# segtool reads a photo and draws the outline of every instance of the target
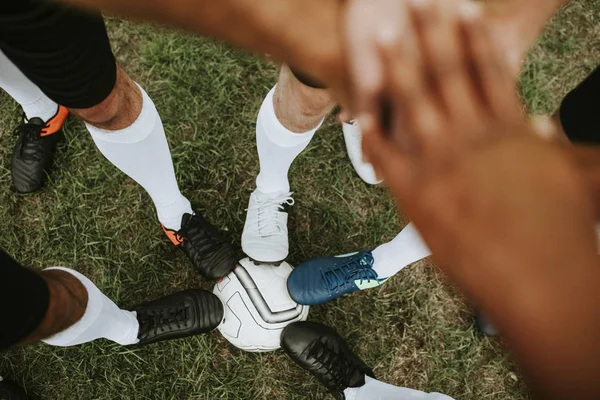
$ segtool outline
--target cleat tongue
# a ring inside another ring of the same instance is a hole
[[[46,123],[41,118],[37,117],[33,117],[27,121],[28,124],[32,124],[33,125],[42,127],[45,126]]]

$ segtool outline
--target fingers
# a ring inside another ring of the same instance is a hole
[[[392,102],[394,121],[393,129],[395,142],[402,145],[403,151],[434,158],[439,157],[448,149],[446,133],[446,117],[442,101],[438,98],[430,79],[432,75],[432,63],[428,62],[427,51],[424,38],[427,34],[429,41],[434,41],[447,34],[447,25],[438,32],[434,27],[441,22],[442,16],[437,14],[437,8],[425,0],[412,5],[410,13],[411,19],[403,41],[398,45],[384,36],[379,38],[382,58],[385,62],[386,79],[389,83],[387,92]],[[423,19],[415,18],[422,15]]]
[[[384,79],[387,85],[378,101],[380,115],[389,108],[392,121],[393,140],[386,136],[377,120],[371,115],[359,114],[359,122],[364,131],[364,153],[389,185],[404,188],[415,176],[444,170],[450,164],[458,161],[461,154],[486,138],[505,132],[510,120],[521,120],[518,99],[515,92],[515,81],[500,53],[492,44],[476,6],[468,5],[460,8],[452,3],[453,8],[431,0],[412,0],[401,40],[394,34],[383,29],[378,31],[377,40],[378,56],[382,61]],[[410,171],[397,176],[399,170]]]
[[[415,8],[414,15],[416,29],[420,39],[420,48],[423,55],[424,63],[435,100],[447,116],[447,120],[455,126],[472,126],[474,115],[482,114],[477,92],[473,84],[468,62],[466,44],[462,36],[461,21],[456,5],[452,2],[445,1],[438,4],[427,3]],[[468,3],[470,12],[470,18],[475,19],[479,17],[478,6]],[[460,129],[455,133],[466,134],[468,129]]]
[[[375,98],[379,92],[383,89],[384,83],[383,71],[377,55],[376,49],[373,44],[373,36],[371,31],[377,22],[376,4],[369,4],[364,1],[357,0],[349,2],[346,20],[346,52],[348,59],[354,98],[355,111],[363,112],[372,111]]]
[[[487,111],[494,119],[508,122],[523,120],[520,110],[520,103],[516,91],[516,79],[508,63],[504,54],[492,38],[490,33],[482,21],[472,18],[468,7],[463,7],[463,16],[465,36],[468,45],[469,57],[472,67],[473,80],[477,85],[481,99],[484,103]]]
[[[367,114],[375,118],[380,117],[379,110],[379,105],[385,89],[385,82],[382,61],[377,49],[377,37],[382,31],[393,43],[398,43],[402,40],[406,18],[406,7],[404,1],[394,0],[348,0],[345,23],[346,51],[351,79],[354,110],[355,114]]]

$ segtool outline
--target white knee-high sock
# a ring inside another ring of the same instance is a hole
[[[28,119],[37,117],[45,121],[47,121],[57,113],[58,105],[50,99],[32,82],[9,60],[4,53],[0,52],[0,87],[4,90],[16,101],[20,104],[25,114]]]
[[[437,393],[426,393],[416,390],[394,386],[366,376],[365,379],[365,385],[358,388],[347,388],[344,392],[346,400],[453,400],[453,399],[445,395]]]
[[[139,324],[134,312],[122,310],[99,290],[88,278],[73,270],[65,268],[55,267],[47,270],[62,270],[75,276],[86,287],[88,294],[88,303],[84,314],[78,322],[64,331],[42,341],[53,346],[65,347],[90,342],[97,339],[105,338],[123,345],[129,345],[138,343]]]
[[[413,223],[410,223],[391,241],[382,245],[373,250],[374,264],[373,268],[378,274],[379,278],[385,278],[390,277],[397,273],[406,266],[430,255],[431,253]]]
[[[291,191],[288,179],[288,171],[293,161],[308,145],[314,134],[321,126],[323,121],[313,130],[303,133],[294,133],[283,126],[277,118],[275,113],[273,99],[275,87],[268,94],[264,100],[258,115],[256,131],[257,146],[260,163],[260,172],[256,181],[257,188],[263,193],[286,192]]]
[[[170,152],[160,117],[152,101],[144,90],[140,87],[143,98],[142,110],[136,121],[127,128],[112,131],[100,129],[86,123],[87,128],[100,152],[119,169],[143,187],[148,193],[154,202],[160,222],[168,229],[178,230],[181,226],[181,220],[184,213],[192,213],[190,202],[181,194],[176,179]]]

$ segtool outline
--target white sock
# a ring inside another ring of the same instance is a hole
[[[313,130],[303,133],[295,133],[285,128],[277,118],[275,113],[273,99],[275,87],[268,94],[264,100],[257,119],[256,135],[258,152],[260,163],[260,172],[256,181],[257,189],[264,193],[272,193],[281,191],[290,192],[290,187],[288,179],[288,171],[293,161],[308,145],[314,134],[321,126],[323,121]]]
[[[348,400],[453,400],[453,399],[445,395],[437,393],[426,393],[416,390],[394,386],[377,380],[366,375],[364,385],[358,388],[348,388],[344,391],[345,399]]]
[[[138,343],[139,324],[134,312],[122,310],[99,290],[89,279],[74,270],[58,267],[53,267],[46,270],[61,270],[69,273],[76,277],[86,287],[88,294],[88,303],[84,314],[79,321],[67,329],[43,341],[50,345],[64,347],[77,345],[98,339],[105,338],[122,345],[129,345]]]
[[[374,259],[374,265],[373,269],[377,272],[379,278],[387,278],[394,275],[408,265],[432,254],[418,232],[413,223],[410,223],[390,242],[381,245],[372,252]]]
[[[181,226],[181,220],[184,213],[192,213],[190,202],[181,194],[176,179],[170,152],[160,117],[152,101],[144,90],[140,87],[143,98],[142,110],[136,121],[127,128],[112,131],[100,129],[86,123],[87,128],[100,152],[119,169],[143,187],[148,193],[154,202],[160,222],[168,229],[179,230]]]
[[[25,114],[28,119],[36,117],[40,118],[46,122],[57,113],[58,105],[50,99],[32,82],[9,60],[4,53],[0,52],[0,87],[4,90],[16,101],[20,104]]]

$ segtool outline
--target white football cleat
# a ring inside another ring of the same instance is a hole
[[[246,219],[244,229],[242,235],[242,249],[252,260],[260,262],[270,263],[283,261],[287,257],[289,252],[288,231],[287,225],[288,215],[284,206],[291,206],[295,203],[290,192],[263,193],[257,189],[250,196]]]
[[[357,121],[353,121],[350,123],[343,122],[343,133],[349,158],[355,170],[361,179],[367,183],[373,185],[379,184],[383,180],[378,179],[374,170],[371,164],[363,160],[362,145],[362,131]]]

